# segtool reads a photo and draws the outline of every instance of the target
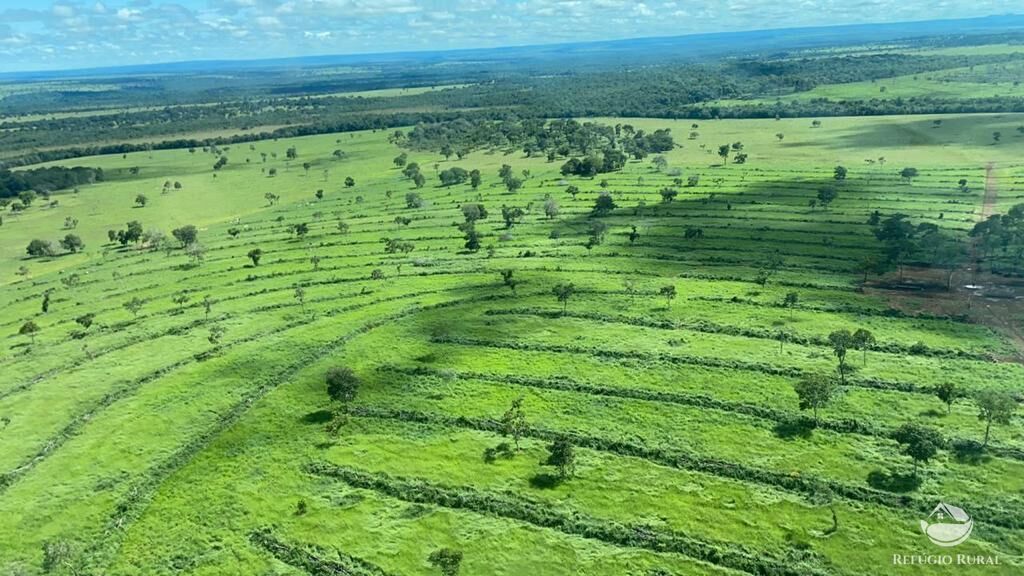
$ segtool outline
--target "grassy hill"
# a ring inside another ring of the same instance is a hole
[[[168,150],[76,159],[73,164],[102,167],[108,181],[38,202],[0,227],[0,333],[0,542],[0,567],[39,569],[47,543],[66,542],[72,561],[109,574],[436,574],[427,557],[442,546],[463,551],[462,574],[878,574],[888,572],[894,554],[938,553],[918,526],[940,500],[962,507],[976,520],[972,537],[956,553],[999,556],[1006,570],[1021,568],[1024,431],[1019,420],[993,427],[990,450],[976,451],[985,429],[970,399],[944,405],[933,390],[952,381],[961,391],[1020,390],[1024,375],[1010,338],[978,322],[964,301],[940,310],[875,289],[858,291],[857,263],[880,249],[866,222],[872,212],[897,213],[962,236],[989,211],[1024,202],[1021,186],[1024,114],[853,118],[703,121],[597,118],[649,130],[670,127],[678,145],[661,171],[647,159],[595,179],[564,178],[557,163],[516,151],[484,150],[451,161],[431,152],[407,151],[429,180],[418,190],[391,161],[402,151],[381,132],[335,134],[231,146],[219,171],[209,151]],[[794,386],[804,375],[835,372],[831,331],[869,329],[877,342],[847,358],[852,370],[839,398],[820,412],[817,428],[799,408]],[[133,220],[163,233],[194,224],[205,253],[197,261],[179,247],[157,251],[109,242],[106,233]],[[892,436],[907,421],[938,428],[948,444],[917,473]],[[325,373],[338,366],[352,369],[362,385],[335,435],[326,430],[337,408],[326,395]],[[26,259],[28,241],[62,237],[68,216],[87,247],[80,254]],[[482,249],[469,252],[458,226],[464,203],[483,203]],[[561,482],[546,461],[549,444],[561,437],[576,449],[575,474]],[[482,171],[482,185],[440,187],[435,172],[454,166]],[[501,417],[520,398],[528,426],[518,444],[502,434]],[[717,146],[742,141],[747,163],[722,165]],[[524,188],[510,195],[497,176],[503,163],[525,178]],[[835,185],[839,196],[828,208],[808,205],[823,185]],[[618,205],[603,218],[591,213],[602,190]],[[524,209],[512,227],[502,221],[502,205]],[[411,251],[386,253],[386,238],[410,243]],[[575,291],[562,303],[552,291],[568,282]],[[40,328],[35,336],[17,334],[29,319]],[[833,179],[836,164],[850,169],[845,182]],[[920,170],[910,182],[897,174],[906,166]],[[658,193],[665,186],[679,189],[671,203]],[[557,217],[545,215],[546,198],[558,203]],[[987,573],[985,567],[956,566],[958,573]],[[763,286],[753,281],[777,257]],[[946,567],[924,566],[921,573],[949,573]],[[419,194],[422,206],[409,207],[408,193]],[[75,320],[94,313],[89,328]]]

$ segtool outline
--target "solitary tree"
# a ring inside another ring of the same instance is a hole
[[[827,375],[815,373],[810,373],[797,380],[794,384],[794,388],[799,400],[799,408],[803,410],[812,409],[815,425],[819,424],[818,411],[832,402],[834,398],[838,393],[838,387],[833,378]]]
[[[135,203],[138,207],[143,208],[148,204],[148,198],[143,194],[138,194],[135,199]]]
[[[558,471],[558,476],[562,480],[574,475],[576,458],[574,448],[568,440],[564,439],[558,439],[548,447],[549,455],[544,464],[555,467]]]
[[[529,430],[529,426],[523,406],[524,398],[520,396],[512,402],[511,406],[503,415],[501,419],[502,431],[503,435],[512,437],[517,450],[520,450],[520,440]]]
[[[860,328],[853,333],[851,337],[851,341],[854,347],[862,351],[863,359],[863,364],[866,365],[867,352],[876,342],[874,335],[866,329]]]
[[[183,306],[190,300],[190,296],[184,292],[179,292],[172,297],[172,302],[178,305],[178,311],[179,313],[183,311]]]
[[[514,271],[511,269],[506,269],[501,271],[501,275],[503,280],[504,285],[508,286],[513,293],[515,293],[515,289],[518,283],[518,282],[514,277]]]
[[[29,336],[33,345],[35,344],[35,338],[37,333],[41,330],[35,322],[30,320],[24,323],[19,330],[19,335]]]
[[[731,148],[729,144],[724,144],[718,147],[718,154],[722,159],[722,165],[726,167]]]
[[[448,548],[441,548],[431,553],[428,558],[431,565],[439,569],[443,576],[458,576],[463,556],[461,551],[455,550]]]
[[[330,368],[325,375],[325,380],[327,388],[327,393],[330,399],[343,405],[352,402],[356,397],[360,383],[360,380],[350,368],[337,366]]]
[[[917,477],[919,464],[926,464],[938,451],[944,444],[944,439],[938,431],[928,427],[913,423],[906,423],[894,432],[893,437],[901,446],[904,453],[912,458],[914,466],[914,476]]]
[[[845,384],[846,366],[846,358],[848,350],[854,345],[853,336],[848,330],[842,329],[831,333],[828,338],[838,362],[838,368],[841,378],[842,383]]]
[[[817,195],[818,202],[826,211],[829,205],[838,197],[838,193],[834,187],[830,186],[826,186],[819,189]]]
[[[552,198],[547,198],[544,203],[544,211],[545,215],[548,219],[552,219],[558,216],[559,212],[559,207],[556,201]]]
[[[209,332],[207,339],[213,345],[219,344],[226,330],[223,326],[216,324],[210,327]]]
[[[935,394],[943,403],[947,405],[947,414],[951,413],[951,405],[962,395],[955,383],[951,381],[947,381],[936,386],[934,390]]]
[[[90,328],[94,321],[95,317],[95,313],[88,313],[75,318],[75,322],[81,326],[86,330]]]
[[[305,313],[304,300],[305,302],[305,291],[302,286],[296,285],[293,292],[294,297],[300,304],[303,313]]]
[[[556,296],[557,300],[563,304],[563,314],[566,312],[567,304],[569,300],[575,292],[575,286],[571,283],[562,283],[555,286],[552,291],[555,296]]]
[[[254,266],[258,266],[263,253],[260,248],[254,248],[248,252],[247,256],[252,262]]]
[[[990,432],[992,424],[1008,425],[1017,407],[1017,401],[1010,392],[991,389],[980,391],[975,397],[975,401],[979,410],[978,419],[986,423],[983,447],[987,447],[990,437]]]
[[[185,247],[196,242],[198,235],[198,229],[193,225],[188,225],[172,230],[172,234],[180,243],[182,247]]]
[[[125,309],[133,314],[133,317],[136,317],[143,306],[143,301],[137,297],[133,297],[132,299],[124,303],[123,306]]]
[[[60,242],[61,247],[69,252],[74,253],[78,252],[84,249],[85,245],[82,239],[78,235],[72,234],[67,234]]]
[[[659,290],[659,294],[666,299],[666,307],[671,307],[671,301],[675,299],[677,295],[677,290],[675,285],[669,285],[662,286]]]

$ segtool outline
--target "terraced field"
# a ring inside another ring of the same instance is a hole
[[[440,547],[463,551],[462,574],[784,574],[993,573],[991,566],[899,566],[892,556],[939,554],[918,526],[940,500],[964,508],[975,518],[974,534],[955,553],[999,558],[1001,574],[1024,568],[1024,425],[993,425],[990,448],[982,454],[944,448],[915,477],[892,432],[909,421],[938,428],[951,447],[982,439],[985,427],[968,399],[945,407],[933,390],[950,381],[966,392],[1024,388],[1012,334],[983,325],[965,301],[936,313],[925,299],[903,298],[899,309],[885,291],[859,288],[858,263],[880,249],[866,221],[876,209],[964,235],[989,210],[1004,211],[1022,198],[1020,115],[947,117],[937,129],[929,117],[762,121],[597,120],[673,130],[678,144],[663,171],[643,160],[594,179],[564,178],[554,163],[516,151],[477,151],[460,160],[409,150],[429,178],[418,191],[391,161],[401,151],[380,131],[261,142],[225,151],[232,161],[215,173],[210,153],[173,150],[75,160],[104,169],[109,181],[56,196],[57,207],[35,207],[3,222],[0,382],[0,567],[14,574],[39,572],[48,543],[67,543],[69,564],[87,574],[438,574],[427,558]],[[793,385],[805,374],[834,372],[831,331],[870,329],[877,342],[849,358],[857,368],[813,430],[802,417]],[[198,262],[178,249],[120,248],[106,237],[131,219],[166,232],[193,223],[206,253]],[[41,260],[21,258],[29,239],[57,237],[67,216],[76,217],[85,252]],[[327,431],[336,407],[326,395],[325,372],[338,366],[353,369],[362,385],[337,433]],[[482,249],[469,252],[458,226],[465,203],[484,204]],[[501,416],[520,398],[529,425],[516,449],[503,450]],[[576,473],[562,482],[543,461],[558,438],[576,448]],[[482,185],[437,186],[436,171],[455,166],[482,171]],[[839,163],[850,169],[828,209],[808,205]],[[497,176],[502,163],[529,172],[522,189],[510,195]],[[748,163],[720,166],[714,148],[742,140]],[[618,206],[606,217],[591,214],[603,189]],[[502,205],[525,211],[512,227],[501,220]],[[413,248],[387,253],[383,239],[400,240]],[[560,302],[552,289],[568,282],[575,292]],[[607,224],[599,242],[589,241],[595,220]],[[31,337],[17,333],[30,318],[41,330]],[[672,185],[681,193],[666,203],[658,191]],[[909,165],[921,173],[909,182],[897,173]],[[994,126],[1008,136],[996,146],[988,136]],[[556,218],[544,214],[547,197],[559,205]],[[422,196],[422,207],[407,206],[410,191]],[[139,192],[150,197],[145,208],[132,207]],[[180,181],[183,187],[161,193],[164,181]],[[753,280],[775,261],[764,285]],[[87,329],[75,320],[94,313]]]

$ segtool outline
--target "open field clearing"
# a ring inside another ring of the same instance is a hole
[[[670,127],[676,147],[592,178],[559,173],[566,160],[495,145],[446,156],[396,139],[393,130],[331,134],[222,146],[76,158],[72,164],[103,169],[103,181],[56,193],[2,219],[0,253],[0,568],[36,572],[48,542],[66,541],[84,574],[437,574],[427,556],[445,546],[463,552],[462,574],[841,575],[897,573],[891,557],[930,551],[919,524],[941,500],[962,507],[974,518],[973,535],[956,553],[998,557],[1006,574],[1024,568],[1024,427],[1018,417],[987,429],[970,394],[1021,391],[1020,291],[995,299],[995,290],[1020,290],[1020,279],[970,270],[966,258],[945,270],[907,262],[906,278],[860,271],[882,246],[867,221],[896,214],[967,244],[975,224],[1024,202],[1024,114],[713,121],[599,118],[592,122],[648,132]],[[942,448],[924,460],[908,457],[896,439],[910,421],[939,431]],[[838,395],[813,412],[801,409],[795,384],[826,373],[841,378]],[[338,366],[351,370],[360,387],[341,411],[326,393],[325,374]],[[27,244],[78,235],[85,248],[56,256],[26,257]],[[830,334],[867,329],[873,338],[838,360]],[[440,185],[438,176],[454,167],[480,171],[480,181]],[[574,450],[573,470],[543,464],[560,441]],[[950,384],[963,396],[946,405],[935,392]],[[146,239],[116,241],[132,220]],[[987,566],[954,566],[957,574],[987,574]],[[982,284],[972,301],[957,296],[971,282]],[[527,424],[509,433],[510,406]],[[953,574],[944,567],[918,566],[915,573]],[[422,187],[402,169],[418,162]],[[498,176],[507,164],[520,187]]]

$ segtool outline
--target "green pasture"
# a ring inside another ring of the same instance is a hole
[[[106,181],[38,200],[22,214],[4,213],[0,239],[0,573],[41,574],[45,544],[68,541],[85,574],[301,574],[306,572],[258,543],[259,530],[326,561],[353,556],[390,574],[439,574],[426,558],[441,546],[463,551],[462,574],[726,575],[756,573],[737,558],[790,568],[792,574],[988,574],[987,567],[893,567],[892,554],[938,554],[918,525],[939,500],[962,506],[975,517],[974,535],[957,553],[998,556],[1005,574],[1022,568],[1024,431],[1020,417],[993,427],[990,448],[981,454],[953,450],[954,442],[980,441],[985,428],[969,398],[943,405],[933,388],[950,381],[966,392],[1022,389],[1024,372],[1003,334],[957,314],[901,313],[882,297],[858,291],[857,262],[880,249],[866,222],[872,212],[903,213],[962,237],[982,217],[987,168],[997,188],[993,210],[1006,210],[1022,195],[1023,114],[853,118],[697,121],[594,119],[644,129],[671,128],[677,143],[661,172],[647,159],[595,179],[564,178],[555,163],[514,150],[477,150],[460,160],[411,149],[428,182],[416,190],[391,160],[401,152],[384,131],[334,134],[224,147],[229,164],[217,172],[210,151],[167,150],[77,159],[66,164],[103,167]],[[870,350],[850,352],[852,375],[815,430],[802,426],[794,382],[807,373],[834,373],[835,358],[824,342],[833,330],[868,328],[878,340]],[[197,264],[177,245],[165,251],[110,243],[106,233],[134,220],[163,233],[194,224],[206,254]],[[909,421],[935,427],[949,443],[918,475],[890,433]],[[333,366],[351,367],[363,384],[336,436],[325,431],[334,409],[325,392],[324,373]],[[488,463],[484,451],[513,440],[498,433],[494,422],[520,397],[530,425],[519,450]],[[545,447],[560,434],[577,446],[576,476],[552,484]],[[82,253],[29,259],[24,248],[34,238],[54,241],[68,233],[80,234],[87,247]],[[603,189],[616,201],[602,242],[586,248],[594,202]],[[461,204],[484,204],[481,250],[464,249]],[[454,166],[482,171],[482,186],[439,187],[436,172]],[[748,162],[723,166],[716,149],[740,141]],[[496,174],[505,163],[526,180],[521,190],[509,194]],[[839,197],[826,209],[808,203],[823,185],[836,185]],[[627,526],[636,537],[626,543],[584,526]],[[525,215],[509,229],[501,220],[502,205],[521,207]],[[773,254],[782,262],[763,286],[753,280]],[[657,550],[656,538],[690,542],[689,552]],[[551,288],[570,281],[577,290],[562,307]],[[411,252],[386,253],[384,238],[409,242]],[[464,507],[426,498],[463,493]],[[18,332],[29,319],[40,328],[33,338]],[[545,198],[558,202],[558,216],[545,217]],[[678,187],[676,200],[662,202],[663,187]],[[920,169],[910,182],[898,177],[904,166]],[[835,165],[849,168],[845,182],[833,180]],[[407,193],[420,194],[423,206],[407,207]],[[685,239],[686,227],[700,227],[704,237]],[[501,281],[504,270],[513,270],[514,290]],[[75,321],[86,313],[96,317],[87,329]],[[288,229],[306,223],[304,238]]]

